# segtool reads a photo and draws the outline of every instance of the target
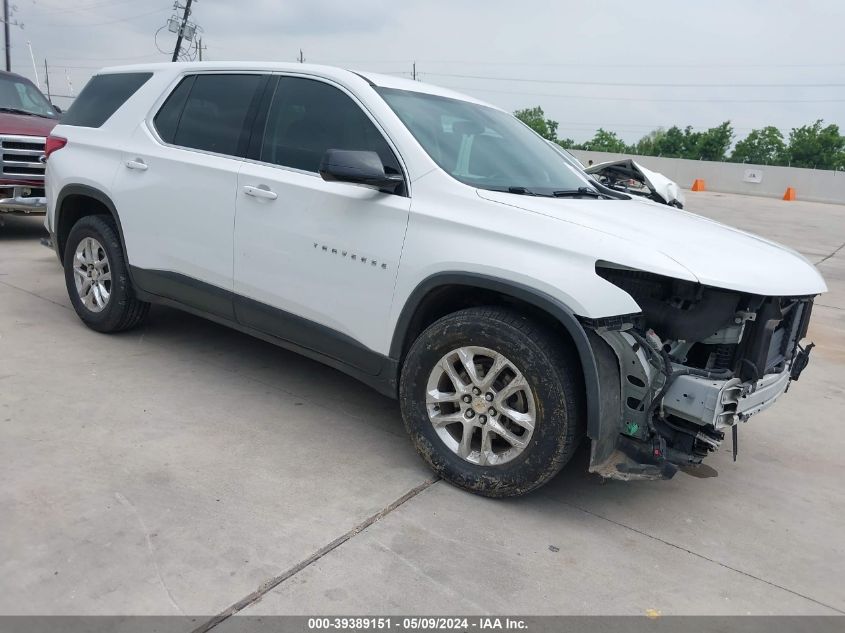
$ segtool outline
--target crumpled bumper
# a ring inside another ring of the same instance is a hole
[[[623,397],[613,387],[602,391],[602,433],[592,436],[590,471],[607,478],[625,480],[670,479],[680,467],[699,464],[703,455],[696,456],[673,447],[665,432],[680,431],[711,451],[717,449],[727,434],[732,434],[736,451],[736,432],[740,423],[772,406],[788,389],[792,381],[797,381],[808,363],[813,344],[804,347],[798,346],[792,360],[783,364],[780,371],[766,374],[759,379],[743,381],[735,377],[722,380],[691,375],[677,376],[659,404],[654,421],[656,433],[648,433],[642,426],[645,421],[632,422],[635,411],[626,407]],[[600,336],[591,336],[603,385],[620,384],[620,365],[627,367],[625,377],[632,379],[634,363],[641,353],[632,349],[629,339],[623,335],[605,333]],[[616,358],[610,344],[615,344],[616,352],[628,352],[624,359]],[[648,383],[650,378],[644,373],[637,382]],[[643,388],[641,396],[645,398],[648,388]]]
[[[719,430],[729,427],[740,421],[745,421],[753,415],[770,407],[787,390],[791,377],[791,368],[788,367],[778,374],[770,374],[755,382],[743,382],[736,378],[720,381],[694,376],[682,376],[675,380],[663,400],[662,406],[666,412],[698,424],[708,424]]]

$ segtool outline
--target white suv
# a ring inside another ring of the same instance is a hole
[[[490,496],[520,495],[546,482],[570,459],[584,435],[591,440],[590,471],[621,479],[670,477],[680,466],[699,463],[741,421],[773,404],[807,363],[809,351],[798,344],[806,332],[814,297],[827,289],[813,265],[792,250],[700,217],[604,188],[572,167],[540,137],[507,113],[469,97],[413,81],[328,67],[269,63],[152,64],[104,70],[92,79],[47,142],[47,225],[64,268],[69,295],[80,318],[95,331],[114,332],[139,325],[153,302],[199,314],[329,364],[399,400],[405,425],[419,453],[439,475],[459,486]]]

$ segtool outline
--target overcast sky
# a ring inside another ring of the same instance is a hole
[[[193,19],[204,28],[205,58],[213,60],[253,59],[294,61],[302,48],[306,61],[390,73],[410,73],[414,59],[421,80],[454,88],[509,110],[541,104],[548,116],[560,122],[559,135],[583,142],[601,125],[632,142],[656,127],[693,125],[698,130],[731,120],[739,138],[755,127],[774,124],[783,131],[821,118],[845,127],[845,0],[638,0],[587,0],[582,2],[518,0],[195,0]],[[12,18],[25,26],[11,29],[13,70],[34,78],[27,41],[31,42],[42,85],[44,58],[49,61],[53,93],[69,94],[68,77],[76,94],[99,66],[170,60],[156,50],[154,34],[173,12],[170,0],[13,0],[18,8]],[[172,51],[175,36],[165,31],[159,34],[158,45]],[[70,102],[56,97],[59,106]]]

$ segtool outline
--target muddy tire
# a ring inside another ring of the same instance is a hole
[[[136,327],[144,320],[149,310],[149,304],[137,299],[131,285],[126,262],[116,227],[109,216],[91,215],[82,218],[71,228],[64,254],[64,268],[67,291],[77,315],[89,328],[101,332],[118,332]]]
[[[494,307],[465,309],[442,318],[427,328],[414,342],[404,362],[400,379],[400,404],[405,426],[418,452],[438,475],[456,486],[490,497],[521,496],[547,482],[570,460],[582,436],[585,425],[583,410],[583,388],[577,356],[561,335],[516,312]]]

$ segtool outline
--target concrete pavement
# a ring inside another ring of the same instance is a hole
[[[551,484],[524,499],[497,501],[479,498],[434,481],[406,439],[396,405],[334,370],[206,321],[165,308],[154,308],[147,326],[123,335],[103,336],[84,328],[70,308],[60,268],[52,252],[38,244],[41,220],[10,218],[0,230],[0,563],[0,614],[218,614],[238,602],[243,614],[396,614],[411,613],[616,614],[845,614],[844,565],[845,489],[841,486],[845,360],[845,207],[705,193],[688,193],[688,208],[790,245],[818,263],[832,291],[817,302],[811,336],[819,344],[810,367],[778,405],[741,428],[739,462],[733,463],[727,446],[707,462],[719,476],[699,479],[682,473],[669,482],[604,483],[587,473],[584,451]]]

